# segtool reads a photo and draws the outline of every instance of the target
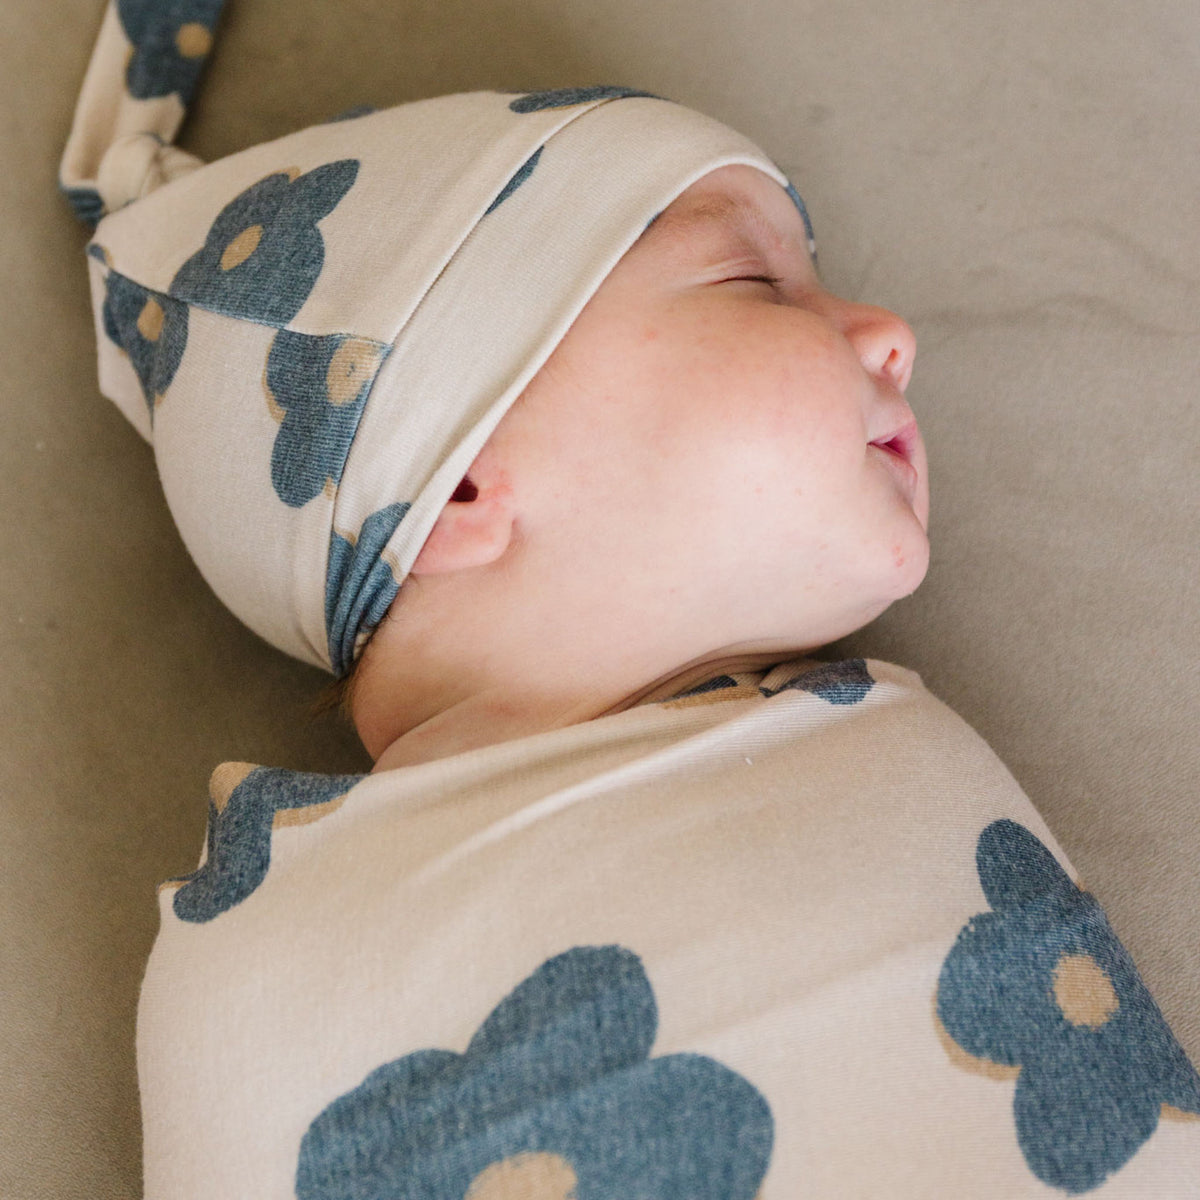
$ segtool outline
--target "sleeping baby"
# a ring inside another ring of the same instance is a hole
[[[721,123],[648,92],[616,86],[460,94],[350,113],[207,164],[171,146],[210,45],[220,3],[110,2],[61,163],[60,188],[93,235],[86,249],[102,388],[152,446],[170,511],[202,574],[237,617],[281,650],[327,670],[375,765],[368,775],[324,775],[235,761],[216,767],[199,865],[159,885],[160,926],[140,993],[137,1038],[147,1200],[785,1200],[823,1198],[1179,1197],[1200,1195],[1200,1081],[1104,914],[1027,798],[984,741],[900,665],[811,657],[917,589],[929,564],[927,457],[906,395],[915,337],[900,317],[825,289],[803,200],[770,155]]]

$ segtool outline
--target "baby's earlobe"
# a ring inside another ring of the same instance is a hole
[[[482,481],[479,485],[466,475],[440,514],[411,569],[413,575],[435,575],[488,565],[504,556],[513,538],[515,511],[512,486],[503,470],[492,470],[486,463],[473,468]]]

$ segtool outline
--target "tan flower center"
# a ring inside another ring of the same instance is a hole
[[[193,22],[182,25],[177,32],[175,40],[177,49],[182,57],[189,58],[201,58],[208,54],[212,45],[212,37],[210,31],[202,24]]]
[[[348,337],[338,348],[332,357],[327,371],[326,386],[329,402],[335,405],[343,405],[357,398],[365,381],[370,378],[379,364],[380,354],[378,345],[365,339]]]
[[[475,1177],[465,1195],[464,1200],[575,1200],[576,1175],[569,1163],[558,1155],[547,1152],[526,1152],[492,1163]]]
[[[217,811],[222,812],[227,806],[232,793],[255,768],[255,764],[233,761],[219,764],[211,774],[209,782],[209,794]]]
[[[261,239],[264,230],[260,223],[246,228],[227,244],[222,256],[220,264],[222,270],[227,271],[241,264],[253,254]]]
[[[1054,993],[1056,1001],[1065,1018],[1074,1024],[1100,1028],[1119,1010],[1119,1001],[1109,976],[1090,954],[1063,954],[1054,968]]]
[[[165,316],[164,311],[159,303],[153,297],[149,297],[139,315],[136,324],[139,333],[145,340],[153,342],[157,341],[161,334]]]

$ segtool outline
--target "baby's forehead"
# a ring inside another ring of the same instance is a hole
[[[694,182],[651,220],[638,241],[652,242],[666,249],[687,245],[721,234],[735,235],[754,245],[802,243],[816,266],[815,243],[810,220],[802,199],[790,183],[785,186],[756,168],[741,164],[734,164],[716,170]]]
[[[706,177],[685,190],[654,217],[644,233],[655,232],[656,237],[674,236],[678,238],[693,237],[714,225],[745,223],[763,219],[754,198],[741,191],[714,188]]]

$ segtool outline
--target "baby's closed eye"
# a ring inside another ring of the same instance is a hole
[[[749,276],[737,276],[721,282],[733,282],[744,281],[759,282],[767,284],[771,286],[777,286],[782,282],[781,278],[767,275],[753,275]]]

